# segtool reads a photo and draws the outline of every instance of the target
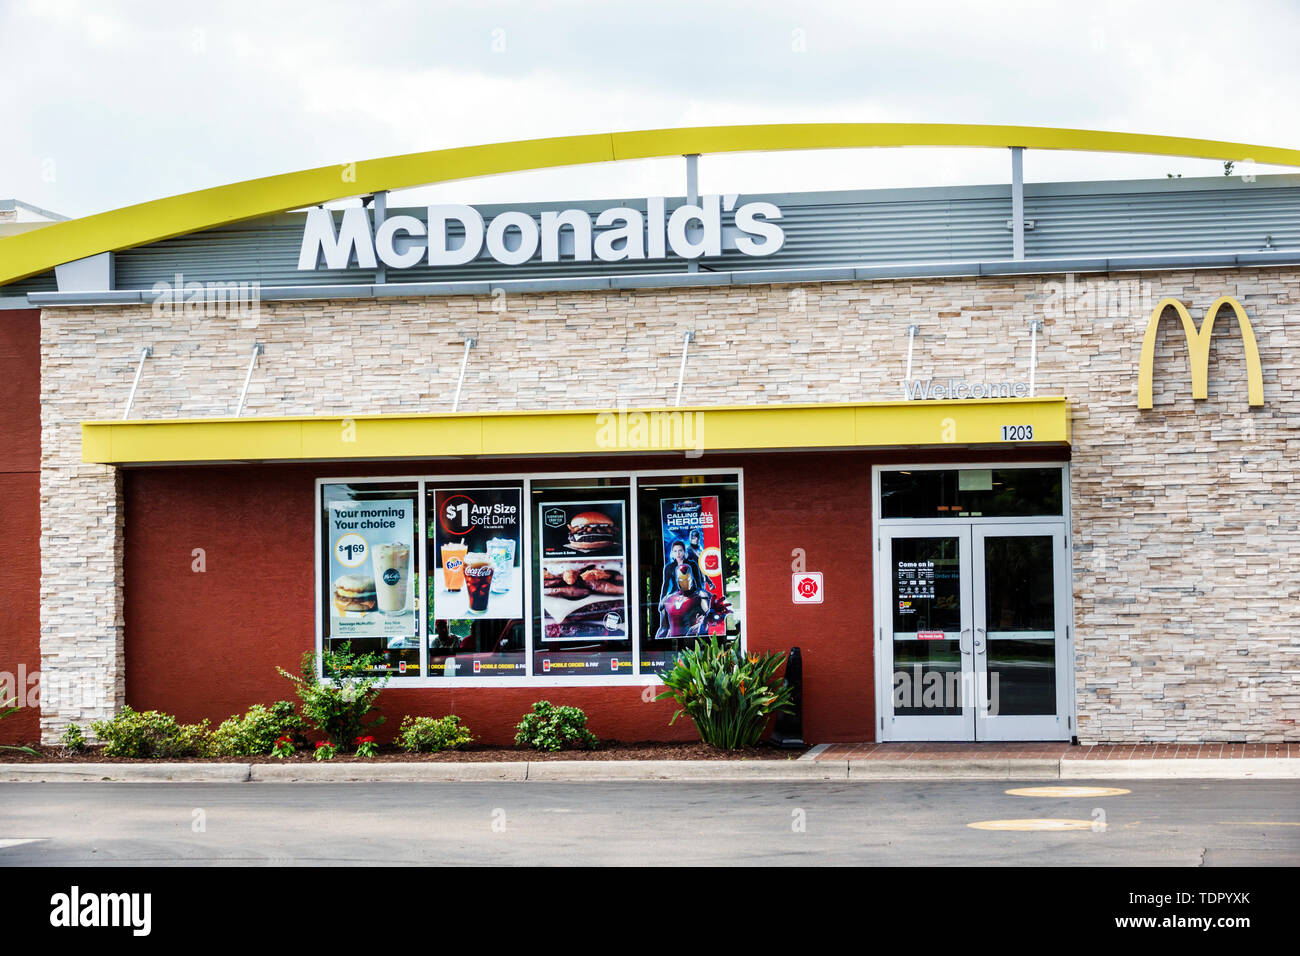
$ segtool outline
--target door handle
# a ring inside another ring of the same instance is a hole
[[[985,649],[985,642],[983,638],[987,638],[987,633],[985,629],[981,627],[976,627],[975,630],[980,636],[974,638],[974,651],[982,653]]]
[[[963,637],[970,632],[970,628],[961,629],[959,636],[959,652],[962,654],[967,654],[971,653],[970,649],[963,645]]]

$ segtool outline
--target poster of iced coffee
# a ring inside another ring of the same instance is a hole
[[[414,499],[395,498],[366,501],[348,499],[327,501],[330,560],[330,636],[336,638],[361,637],[389,637],[390,647],[417,640],[418,623],[415,617],[413,561],[416,506]]]
[[[695,637],[709,634],[722,635],[726,630],[725,617],[726,607],[719,499],[715,495],[691,498],[660,499],[663,551],[665,560],[660,577],[657,638]]]
[[[543,624],[542,639],[549,642],[584,642],[618,640],[629,635],[623,501],[541,503],[538,507],[538,526],[541,537],[541,600]]]
[[[463,489],[441,488],[431,491],[429,553],[433,570],[430,616],[431,620],[519,619],[523,612],[523,582],[519,567],[522,560],[522,490],[517,487]]]

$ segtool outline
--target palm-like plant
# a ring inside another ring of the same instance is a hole
[[[16,696],[13,701],[0,703],[0,720],[15,713],[20,709],[16,704],[18,698]],[[38,752],[32,748],[24,746],[4,745],[0,745],[0,750],[5,750],[21,752],[31,755],[35,755]]]
[[[712,635],[707,641],[698,641],[679,655],[673,667],[661,675],[666,688],[656,699],[673,698],[681,708],[673,714],[672,724],[684,713],[694,722],[703,742],[722,749],[737,749],[757,745],[773,713],[793,710],[791,687],[776,673],[785,662],[785,656],[779,653],[745,654],[737,641],[720,642]]]

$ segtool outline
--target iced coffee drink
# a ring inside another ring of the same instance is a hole
[[[377,609],[386,614],[399,615],[407,612],[410,553],[410,546],[400,543],[383,543],[373,546],[372,553]]]

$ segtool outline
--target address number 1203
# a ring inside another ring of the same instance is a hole
[[[1029,441],[1033,439],[1033,425],[1004,425],[1002,428],[1002,441]]]

